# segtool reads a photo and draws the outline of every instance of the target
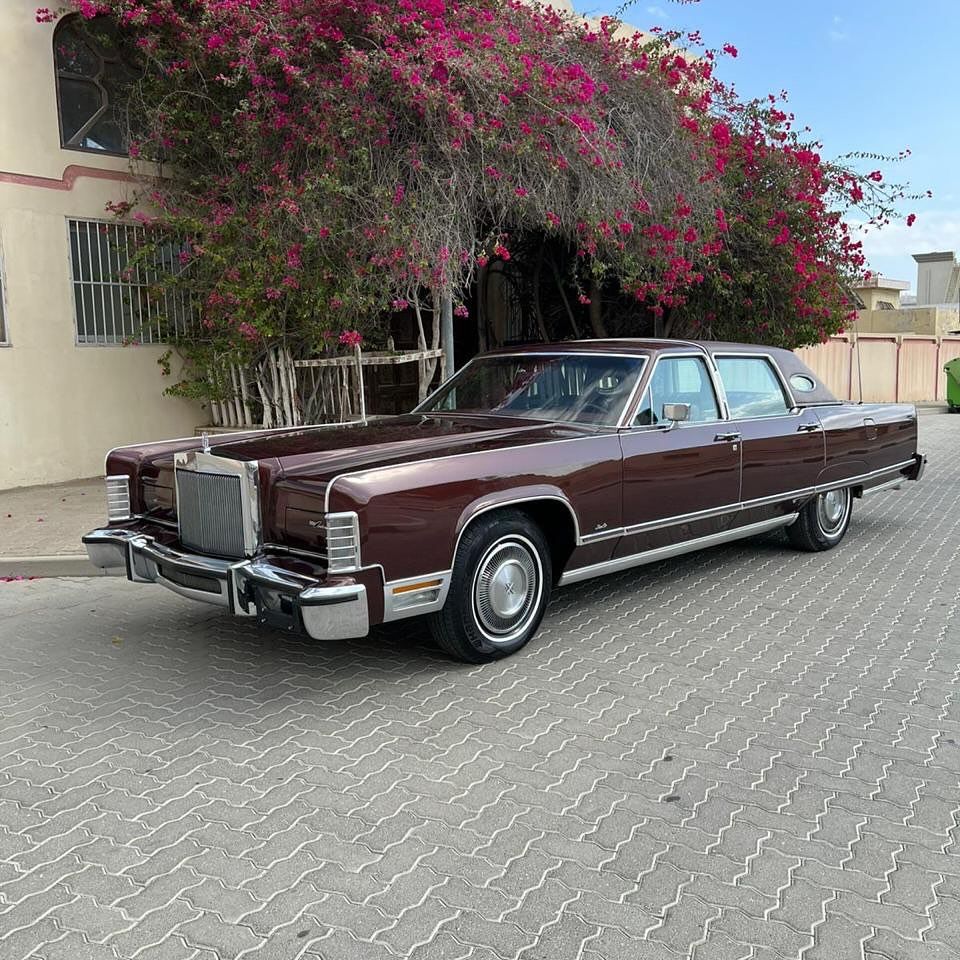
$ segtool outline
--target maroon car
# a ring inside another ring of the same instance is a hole
[[[917,452],[917,416],[913,406],[840,403],[793,354],[785,350],[726,343],[609,339],[507,349],[476,357],[409,414],[361,424],[315,426],[143,444],[115,449],[106,457],[109,525],[83,537],[91,561],[101,568],[124,570],[131,581],[160,584],[186,597],[218,604],[235,613],[322,639],[362,637],[373,624],[428,614],[433,635],[447,652],[465,661],[482,662],[514,653],[536,633],[552,588],[780,528],[799,549],[818,551],[834,548],[847,532],[854,498],[920,478],[925,460]]]

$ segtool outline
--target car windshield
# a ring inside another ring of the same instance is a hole
[[[541,355],[528,354],[480,357],[464,367],[433,396],[416,408],[416,412],[493,413],[512,417],[602,425],[616,425],[643,368],[645,358],[587,354]]]

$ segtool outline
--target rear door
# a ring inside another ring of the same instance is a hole
[[[714,358],[729,411],[731,431],[739,433],[742,443],[742,470],[741,501],[747,514],[741,519],[746,523],[757,519],[756,508],[767,514],[765,507],[792,492],[808,489],[818,482],[825,463],[825,436],[820,420],[812,409],[796,408],[792,396],[772,358],[762,354],[717,354]]]

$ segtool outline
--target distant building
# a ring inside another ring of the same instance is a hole
[[[892,310],[900,308],[902,292],[910,288],[910,284],[906,281],[895,280],[881,276],[873,276],[869,279],[863,280],[853,286],[853,290],[863,304],[862,310]]]
[[[960,269],[954,251],[914,254],[913,258],[918,265],[916,294],[918,306],[949,304],[957,304],[960,279]]]

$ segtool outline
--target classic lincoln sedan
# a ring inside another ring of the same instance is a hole
[[[790,351],[738,344],[657,340],[604,340],[502,349],[473,359],[409,414],[348,425],[322,425],[149,443],[117,448],[106,456],[109,525],[83,537],[91,562],[141,583],[158,583],[178,594],[320,640],[363,637],[371,625],[427,614],[434,638],[451,656],[474,663],[497,659],[520,649],[536,633],[553,588],[782,528],[793,546],[806,551],[832,550],[846,535],[855,498],[920,478],[926,459],[917,453],[917,415],[912,405],[840,403]]]

